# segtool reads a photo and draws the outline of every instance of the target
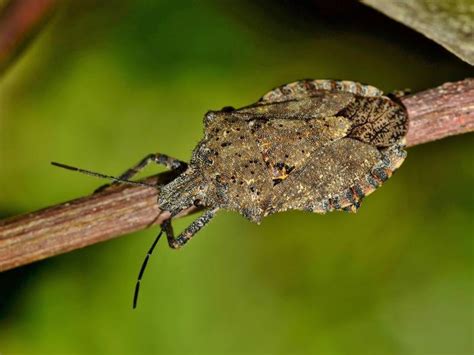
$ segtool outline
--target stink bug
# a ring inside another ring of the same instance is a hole
[[[164,186],[156,186],[159,192],[158,204],[161,210],[170,212],[171,217],[163,223],[161,231],[149,251],[140,271],[136,288],[134,302],[135,307],[141,278],[153,249],[164,231],[167,236],[169,246],[175,249],[183,246],[222,209],[236,211],[257,224],[267,215],[288,210],[302,210],[321,213],[337,210],[356,212],[363,198],[382,185],[403,162],[406,156],[404,149],[408,123],[406,110],[399,102],[386,96],[378,88],[349,81],[313,80],[302,80],[275,88],[266,94],[257,103],[238,109],[227,107],[218,111],[209,111],[204,118],[204,137],[194,150],[189,164],[162,154],[150,154],[118,178],[108,177],[120,182],[133,183],[128,180],[151,162],[164,165],[170,169],[178,169],[179,176]],[[206,211],[175,238],[170,220],[183,210],[194,205],[201,207]],[[60,166],[103,177],[106,176],[54,163]]]

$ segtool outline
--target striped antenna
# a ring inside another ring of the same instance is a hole
[[[151,246],[143,261],[142,265],[140,269],[135,288],[134,296],[133,301],[133,309],[135,309],[137,305],[138,298],[140,286],[141,281],[149,259],[153,252],[153,251],[162,235],[163,231],[163,229],[162,228],[160,232],[158,235]]]

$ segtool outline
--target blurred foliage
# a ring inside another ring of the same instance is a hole
[[[467,354],[473,352],[473,252],[472,135],[455,137],[410,149],[406,163],[387,184],[366,200],[358,214],[332,213],[324,216],[299,212],[276,214],[257,226],[236,214],[223,212],[185,249],[177,253],[160,244],[144,278],[139,309],[131,311],[131,299],[138,268],[157,228],[60,256],[0,275],[0,353],[5,354],[115,354],[119,353],[200,354],[304,354],[423,354],[432,353]],[[149,152],[159,151],[186,160],[202,134],[202,116],[208,109],[249,104],[275,85],[303,78],[342,78],[370,83],[387,91],[408,87],[416,91],[470,76],[473,69],[427,39],[355,2],[343,7],[325,2],[258,1],[224,2],[210,0],[197,2],[135,1],[97,2],[69,2],[0,84],[0,216],[26,212],[89,193],[102,182],[51,167],[48,162],[55,160],[116,175]],[[174,222],[177,232],[188,225],[194,216]]]
[[[473,66],[474,64],[474,4],[472,0],[403,0],[396,1],[375,0],[361,0],[365,3],[377,9],[387,15],[413,28],[439,43]]]

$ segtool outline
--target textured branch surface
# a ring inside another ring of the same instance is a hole
[[[167,212],[161,214],[156,202],[157,198],[157,191],[146,187],[122,185],[108,189],[100,193],[78,199],[31,213],[0,221],[0,271],[6,270],[103,241],[146,228],[154,224],[159,224],[169,217]],[[474,78],[454,83],[448,83],[436,88],[402,98],[403,104],[407,107],[410,123],[407,139],[408,147],[432,141],[453,135],[474,131]],[[171,173],[164,173],[147,179],[148,183],[165,183],[174,177]],[[195,207],[181,213],[184,215],[195,212]]]
[[[412,146],[436,140],[450,136],[474,131],[474,79],[470,78],[454,83],[446,83],[436,88],[402,98],[402,102],[408,110],[409,122],[409,130],[407,138],[407,146]]]

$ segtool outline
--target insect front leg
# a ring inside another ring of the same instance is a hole
[[[163,165],[172,170],[179,170],[183,171],[187,168],[187,163],[174,158],[164,154],[158,153],[153,153],[146,156],[140,161],[135,165],[127,170],[119,176],[120,179],[125,180],[129,180],[138,173],[142,170],[148,165],[153,162],[159,165]],[[114,183],[101,186],[94,192],[98,192],[103,191],[107,186],[118,184],[114,182]]]
[[[119,176],[122,179],[129,180],[148,165],[153,162],[159,165],[163,165],[172,170],[183,169],[183,170],[187,167],[187,163],[174,158],[164,154],[158,153],[152,153],[143,158],[139,163],[127,170]]]
[[[162,223],[161,230],[148,251],[142,263],[137,280],[133,300],[133,308],[136,308],[138,299],[141,281],[149,260],[155,248],[163,233],[164,232],[166,234],[170,248],[177,249],[182,246],[190,239],[204,226],[213,218],[218,209],[216,208],[206,212],[196,220],[182,233],[176,238],[174,238],[174,234],[171,222],[171,218],[166,220]]]
[[[173,231],[170,224],[168,225],[164,223],[163,227],[168,238],[168,242],[169,246],[173,249],[179,249],[191,239],[193,238],[195,234],[205,226],[215,215],[219,208],[215,208],[205,212],[204,214],[189,225],[177,238],[174,238]]]
[[[175,239],[174,235],[174,231],[172,226],[171,223],[171,219],[172,218],[168,219],[163,222],[161,227],[162,229],[165,233],[167,237],[168,243],[171,247],[171,245]]]

